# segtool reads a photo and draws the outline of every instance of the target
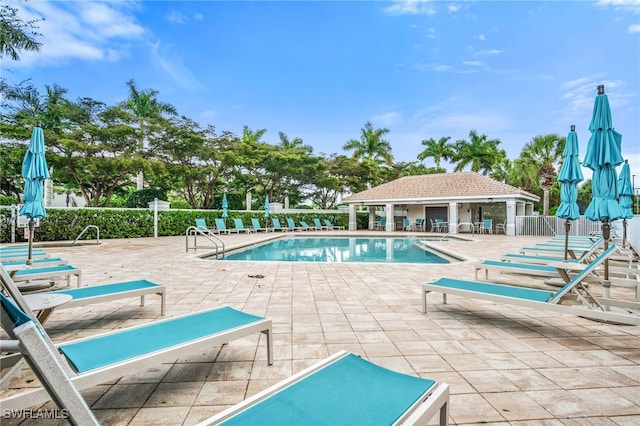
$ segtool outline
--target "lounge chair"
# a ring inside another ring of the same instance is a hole
[[[324,219],[324,222],[328,229],[333,230],[344,230],[345,228],[344,226],[336,225],[332,224],[328,219]]]
[[[27,260],[28,256],[28,251],[18,250],[13,250],[11,251],[7,251],[0,253],[0,262],[18,261]],[[40,259],[52,257],[41,249],[34,249],[32,252],[32,259]]]
[[[640,325],[640,316],[627,310],[637,308],[637,303],[633,303],[609,299],[597,298],[589,292],[582,282],[593,270],[597,266],[612,254],[616,247],[612,244],[608,249],[598,256],[598,258],[577,274],[572,279],[556,292],[545,290],[509,285],[457,279],[444,277],[422,285],[423,306],[423,312],[427,314],[427,295],[431,292],[438,292],[443,294],[443,302],[447,303],[447,294],[455,295],[545,310],[585,317],[593,319],[633,325]],[[576,305],[565,305],[560,303],[571,297],[575,299],[580,303]]]
[[[330,228],[330,226],[326,225],[322,225],[320,219],[316,218],[313,219],[315,227],[318,230],[329,230]]]
[[[301,424],[352,425],[379,424],[398,424],[425,425],[439,413],[439,425],[448,425],[449,385],[432,380],[399,373],[379,366],[350,353],[341,351],[295,375],[202,422],[198,426],[223,423],[233,425],[268,424],[288,425]]]
[[[131,297],[140,297],[140,306],[144,307],[144,299],[145,295],[156,294],[160,296],[161,300],[160,309],[161,315],[165,316],[165,287],[146,280],[135,280],[131,281],[106,284],[70,289],[43,292],[37,293],[38,298],[45,295],[67,295],[71,296],[71,300],[54,308],[62,309],[109,301]],[[4,268],[0,268],[0,282],[1,286],[12,298],[16,299],[20,293],[20,289],[13,280],[8,272]],[[37,316],[41,323],[50,315],[51,311],[46,313],[46,317]],[[24,295],[23,298],[28,302],[31,295]]]
[[[226,227],[225,219],[221,218],[216,218],[215,221],[216,226],[216,230],[220,233],[225,233],[230,234],[232,230],[231,230],[227,228]]]
[[[278,218],[272,218],[272,222],[274,231],[278,231],[287,232],[291,230],[287,227],[283,227],[280,222]]]
[[[266,227],[262,227],[259,220],[260,219],[254,218],[251,219],[253,230],[255,230],[255,232],[263,231],[266,232],[274,231],[273,228]]]
[[[80,287],[81,283],[81,269],[75,267],[71,265],[55,265],[57,266],[39,267],[31,267],[24,269],[14,270],[12,276],[13,280],[17,283],[43,279],[48,280],[52,280],[57,277],[65,277],[67,283],[67,287],[69,287],[71,283],[71,277],[74,276],[77,278],[77,287]],[[19,283],[17,287],[21,287]]]
[[[488,274],[489,270],[495,270],[504,273],[510,273],[521,274],[544,277],[560,277],[566,282],[570,281],[569,271],[580,271],[586,267],[585,263],[573,262],[562,262],[558,260],[554,262],[548,261],[544,264],[521,263],[514,261],[505,261],[485,260],[475,264],[474,268],[475,274],[475,279],[478,280],[478,271],[485,270],[485,279],[488,279]]]
[[[316,230],[317,228],[313,226],[308,225],[305,221],[301,221],[300,224],[301,225],[300,228],[301,229],[305,231]]]
[[[287,224],[289,229],[294,231],[299,230],[303,230],[303,227],[300,227],[296,226],[294,220],[291,218],[287,218]]]
[[[33,324],[41,338],[41,343],[67,371],[73,384],[80,390],[131,374],[140,372],[164,362],[169,362],[184,356],[192,356],[200,351],[260,332],[266,334],[267,361],[270,366],[273,362],[272,321],[228,307],[221,307],[166,319],[64,343],[54,346],[43,328],[33,320],[34,316],[22,298],[13,301],[0,294],[2,309],[2,326],[11,336],[15,327],[25,323]],[[41,404],[48,400],[47,391],[52,392],[58,387],[58,383],[44,382],[44,388],[35,388],[1,399],[0,404],[4,410],[17,410]],[[2,368],[10,366],[21,360],[20,353],[3,357]],[[40,359],[37,354],[32,354],[31,361],[39,365]],[[11,315],[4,314],[13,311]]]
[[[217,231],[217,230],[209,228],[206,223],[206,220],[203,218],[197,218],[195,219],[196,223],[196,227],[199,232],[206,235],[213,235],[220,232]]]
[[[231,230],[238,233],[243,232],[248,234],[249,233],[255,232],[253,229],[249,228],[245,228],[244,224],[241,218],[235,218],[233,219],[235,226],[235,230]]]
[[[49,266],[64,265],[69,263],[58,256],[50,258],[32,259],[32,265],[36,267]],[[27,265],[25,260],[14,261],[0,262],[1,265],[8,271],[20,269],[24,269]]]

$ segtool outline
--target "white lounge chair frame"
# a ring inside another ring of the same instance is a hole
[[[254,405],[275,396],[280,392],[294,384],[301,382],[331,364],[350,354],[345,351],[341,351],[329,357],[259,393],[234,406],[229,408],[218,414],[201,422],[196,426],[214,425],[225,422],[234,416],[250,408]],[[444,426],[448,425],[449,385],[445,383],[436,383],[399,417],[395,424],[418,425],[426,425],[439,412],[439,425]],[[330,411],[333,407],[326,407]],[[341,385],[337,382],[336,387]]]
[[[582,283],[586,276],[600,263],[612,254],[617,246],[611,245],[607,250],[570,280],[567,284],[556,292],[545,290],[492,283],[457,279],[444,277],[422,285],[423,313],[427,314],[427,295],[432,292],[438,292],[443,294],[443,303],[447,303],[447,294],[462,296],[472,298],[547,310],[599,320],[632,325],[640,325],[640,316],[626,309],[638,309],[638,303],[610,299],[598,298],[592,295]],[[577,305],[564,305],[560,303],[570,294],[580,303]]]
[[[183,340],[142,354],[111,363],[79,373],[67,356],[57,350],[40,324],[37,324],[42,335],[48,343],[52,352],[56,354],[61,364],[65,366],[74,385],[80,390],[103,383],[130,374],[137,373],[160,363],[169,362],[184,356],[191,355],[204,347],[218,346],[229,342],[258,332],[266,335],[267,361],[270,366],[273,362],[272,321],[261,317],[256,317],[253,321],[235,327],[194,338],[187,338],[180,335]],[[82,342],[94,343],[116,335],[136,331],[143,333],[148,329],[156,327],[161,327],[188,317],[203,317],[201,324],[208,324],[205,320],[206,316],[220,310],[233,309],[226,306],[184,315],[137,326],[118,330],[61,344],[56,347],[61,348]],[[14,394],[0,400],[0,404],[4,410],[22,409],[46,402],[49,398],[45,388],[34,388],[18,394]],[[19,354],[12,354],[3,358],[2,366],[12,366],[21,359]],[[36,318],[20,296],[15,301],[17,306],[32,319]],[[114,347],[109,355],[115,355],[119,347]]]
[[[12,271],[12,278],[15,283],[44,279],[52,281],[58,277],[64,277],[67,283],[67,287],[70,287],[71,283],[71,277],[75,276],[77,280],[77,287],[80,287],[81,283],[81,269],[75,267],[67,264],[68,265],[44,266],[45,267],[34,266],[18,269]],[[20,283],[16,285],[20,288]]]

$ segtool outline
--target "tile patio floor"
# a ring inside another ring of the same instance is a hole
[[[427,280],[445,276],[473,279],[472,261],[487,258],[492,259],[547,238],[480,235],[470,242],[452,241],[438,243],[467,257],[469,261],[449,265],[245,262],[203,260],[185,252],[185,237],[106,240],[100,246],[48,247],[49,254],[60,256],[83,270],[82,283],[88,285],[144,278],[167,286],[167,317],[226,304],[273,320],[275,365],[267,366],[263,337],[245,338],[171,363],[153,366],[147,371],[82,391],[98,418],[105,425],[192,425],[341,349],[351,351],[388,368],[450,383],[450,424],[539,425],[640,425],[640,327],[605,324],[580,318],[451,296],[446,306],[437,295],[431,297],[429,315],[422,314],[420,287]],[[140,308],[135,298],[55,312],[46,324],[52,339],[57,342],[160,319],[157,297],[149,296],[145,308]],[[222,236],[228,249],[266,236],[262,234]],[[540,279],[492,274],[492,280],[542,286]],[[10,393],[34,384],[27,368],[20,379],[12,379]],[[614,296],[631,297],[624,289],[613,288]],[[21,423],[15,419],[1,418],[2,426]],[[30,420],[24,424],[55,424]],[[368,231],[369,236],[388,234]],[[248,277],[259,274],[265,278]]]

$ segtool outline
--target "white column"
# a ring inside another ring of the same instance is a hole
[[[506,202],[507,218],[507,223],[505,231],[506,235],[516,235],[515,229],[516,215],[516,200],[509,200]]]
[[[249,211],[251,210],[252,202],[252,196],[251,191],[247,191],[246,196],[246,210]]]
[[[348,230],[353,231],[357,230],[356,209],[356,205],[354,204],[349,204],[349,215],[348,226]]]
[[[375,213],[375,207],[371,206],[368,207],[369,213],[369,220],[368,229],[370,230],[374,229],[375,221],[376,218]]]
[[[448,232],[452,234],[457,234],[458,232],[457,226],[458,220],[458,206],[457,208],[458,203],[456,202],[450,202],[449,205],[449,212],[448,221],[449,223]]]
[[[395,231],[394,205],[395,204],[386,204],[385,206],[386,218],[386,225],[385,229],[387,232],[391,232]]]

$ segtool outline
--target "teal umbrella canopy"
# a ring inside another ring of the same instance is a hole
[[[43,130],[39,127],[34,127],[29,146],[22,163],[22,175],[25,179],[24,198],[24,203],[18,214],[32,219],[46,217],[46,213],[43,200],[43,191],[44,180],[50,177],[46,163]]]
[[[617,184],[618,188],[618,194],[619,204],[623,213],[623,219],[629,219],[633,218],[632,204],[633,190],[631,180],[631,176],[630,167],[626,159],[619,175]]]
[[[268,194],[265,199],[264,210],[265,210],[264,215],[265,218],[268,218],[270,213],[269,199]]]
[[[607,96],[604,92],[604,86],[598,86],[598,94],[595,102],[592,119],[589,128],[592,133],[588,143],[583,165],[593,170],[592,185],[592,200],[585,212],[585,217],[592,221],[612,221],[623,217],[622,210],[617,202],[618,191],[615,167],[623,162],[621,147],[622,135],[615,131],[612,124],[611,113]]]
[[[558,180],[561,184],[561,203],[557,211],[556,216],[560,218],[574,220],[578,219],[580,215],[577,203],[577,197],[578,193],[577,184],[583,180],[583,176],[578,158],[579,154],[579,147],[577,135],[575,131],[575,126],[572,127],[567,139],[563,154],[563,162],[558,176]]]
[[[222,204],[222,218],[227,218],[228,216],[228,203],[226,193],[223,195]]]

